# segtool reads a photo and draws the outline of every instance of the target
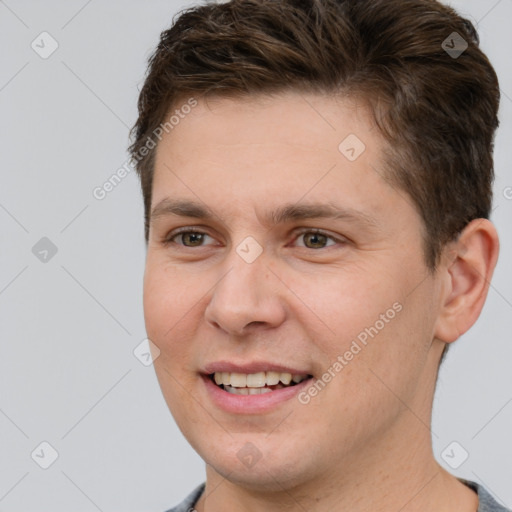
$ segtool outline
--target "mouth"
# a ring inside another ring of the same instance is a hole
[[[314,378],[303,366],[282,365],[270,360],[264,361],[252,361],[238,362],[225,360],[210,363],[203,367],[200,373],[208,399],[214,406],[229,414],[240,415],[262,415],[273,412],[281,407],[288,407],[293,406],[295,397],[310,385]]]
[[[290,388],[299,384],[313,377],[308,374],[294,374],[285,372],[269,371],[261,371],[256,373],[215,372],[208,375],[209,379],[219,388],[224,391],[233,395],[250,396],[266,394],[285,388]]]

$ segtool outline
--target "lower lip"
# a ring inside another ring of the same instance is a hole
[[[297,395],[309,385],[312,378],[307,379],[295,385],[256,395],[235,395],[224,390],[215,384],[208,375],[201,375],[205,384],[208,393],[213,403],[220,408],[227,412],[237,414],[259,414],[271,411],[284,402],[293,398]]]

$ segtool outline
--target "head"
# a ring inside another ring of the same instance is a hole
[[[295,485],[332,471],[334,461],[356,464],[355,454],[367,453],[405,431],[426,439],[437,370],[446,348],[475,322],[484,303],[498,251],[497,235],[488,219],[492,205],[493,141],[498,122],[499,86],[493,68],[478,47],[478,37],[471,23],[438,2],[426,0],[279,0],[234,0],[225,4],[195,7],[184,11],[162,35],[140,95],[139,112],[131,152],[141,179],[145,210],[145,234],[148,245],[143,303],[148,336],[161,351],[154,365],[165,397],[184,435],[213,469],[224,476],[238,463],[230,479],[258,487],[274,488],[277,480]],[[284,372],[295,370],[303,379],[298,397],[241,411],[231,401],[226,408],[209,376],[217,373],[261,373],[271,361]],[[262,464],[243,464],[244,450],[260,455]],[[460,37],[469,45],[457,58],[444,49],[459,45]],[[402,404],[421,415],[423,426]]]

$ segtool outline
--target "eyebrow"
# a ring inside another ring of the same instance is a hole
[[[381,227],[377,219],[363,211],[337,205],[331,201],[327,203],[293,204],[286,204],[272,211],[265,219],[265,225],[274,226],[292,221],[311,219],[342,219],[364,227],[375,229]],[[150,218],[151,222],[163,217],[172,216],[188,217],[207,220],[220,219],[209,207],[196,201],[165,198],[152,209]]]

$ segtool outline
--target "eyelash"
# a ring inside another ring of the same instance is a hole
[[[189,228],[182,228],[174,231],[162,241],[165,246],[177,243],[173,241],[173,240],[180,235],[187,234],[194,234],[210,236],[209,234],[203,231]],[[313,228],[304,228],[295,234],[294,241],[298,240],[302,235],[307,234],[314,234],[321,235],[334,242],[344,244],[347,242],[337,238],[319,229]],[[187,249],[192,249],[205,246],[188,247],[182,244],[176,244]],[[314,249],[306,247],[302,247],[302,248],[319,251],[319,249]],[[332,246],[321,247],[321,249],[325,249]]]

